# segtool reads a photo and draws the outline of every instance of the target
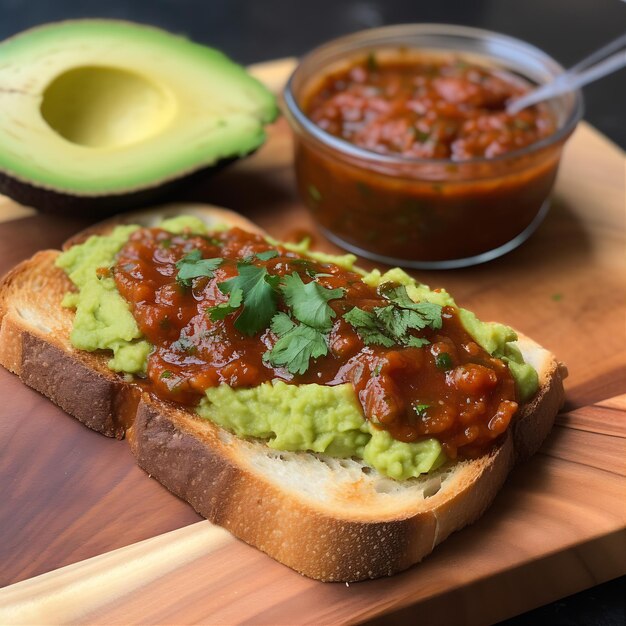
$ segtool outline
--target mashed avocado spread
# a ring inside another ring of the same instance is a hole
[[[208,388],[196,410],[197,414],[240,436],[265,439],[270,447],[290,451],[306,450],[338,457],[357,457],[383,474],[400,481],[438,468],[446,459],[439,442],[434,438],[408,443],[393,439],[387,431],[376,429],[365,419],[351,383],[331,386],[313,384],[295,385],[275,380],[254,387],[234,389],[224,384]],[[108,366],[115,371],[141,375],[145,370],[148,356],[153,347],[142,336],[126,302],[119,293],[109,269],[114,266],[117,254],[139,225],[117,226],[109,235],[91,237],[83,243],[72,247],[57,258],[57,266],[63,268],[78,290],[65,295],[63,305],[76,310],[70,341],[76,348],[89,351],[103,349],[113,351]],[[517,338],[513,330],[501,324],[480,322],[471,311],[459,308],[462,324],[475,341],[489,353],[506,361],[515,380],[520,398],[524,400],[533,395],[538,387],[537,373],[523,358],[514,342]],[[443,290],[433,291],[413,279],[398,267],[382,274],[377,269],[367,274],[354,266],[356,259],[353,255],[333,256],[309,251],[307,245],[287,245],[288,249],[323,262],[330,262],[362,274],[364,283],[375,287],[387,281],[403,285],[413,300],[456,306],[451,296]],[[194,216],[181,216],[163,221],[159,226],[175,234],[186,232],[207,234],[207,226]]]
[[[150,344],[141,338],[141,334],[127,305],[117,290],[113,277],[96,272],[100,268],[109,268],[114,262],[115,256],[138,226],[117,226],[110,235],[105,237],[92,236],[84,243],[72,247],[58,257],[56,264],[65,270],[71,280],[79,291],[67,293],[63,301],[63,306],[75,308],[76,312],[70,338],[73,346],[82,350],[93,351],[99,349],[107,349],[113,351],[113,356],[107,365],[114,371],[136,374],[145,371],[146,361],[151,348]]]

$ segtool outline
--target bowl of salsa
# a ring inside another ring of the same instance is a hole
[[[564,143],[582,116],[582,95],[577,91],[509,116],[505,103],[560,74],[564,68],[542,51],[520,40],[483,30],[451,25],[418,24],[384,27],[342,37],[316,49],[303,58],[289,80],[284,93],[285,114],[294,133],[296,178],[300,195],[326,236],[346,249],[381,262],[425,269],[462,267],[488,261],[517,247],[533,233],[546,214]]]

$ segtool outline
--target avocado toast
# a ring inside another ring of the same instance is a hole
[[[407,480],[393,480],[356,457],[343,458],[327,454],[273,449],[264,440],[244,438],[195,415],[193,409],[157,397],[148,386],[109,370],[110,353],[78,351],[70,343],[74,313],[60,304],[72,286],[65,273],[54,265],[59,253],[46,250],[20,265],[4,279],[0,292],[0,362],[94,430],[121,437],[126,432],[139,465],[209,519],[228,528],[234,534],[304,574],[324,580],[356,580],[390,574],[417,562],[453,531],[476,519],[492,500],[515,460],[533,453],[547,434],[562,400],[561,372],[552,355],[524,337],[516,343],[538,374],[539,390],[519,408],[507,430],[487,452],[478,458],[445,462],[437,469]],[[255,226],[233,213],[212,209],[195,212],[209,223],[224,223],[257,233]],[[166,213],[125,216],[125,222],[156,225]],[[100,235],[112,231],[114,222],[95,227]],[[85,240],[87,232],[68,242],[68,246]],[[182,213],[195,213],[187,207]]]

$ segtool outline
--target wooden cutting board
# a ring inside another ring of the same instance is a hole
[[[457,271],[419,273],[424,282],[449,288],[459,301],[485,319],[498,319],[517,327],[554,351],[569,367],[566,410],[539,455],[515,471],[490,510],[477,524],[453,536],[420,565],[389,579],[347,585],[318,583],[304,578],[200,519],[187,504],[177,499],[136,467],[125,442],[110,440],[86,429],[4,370],[0,371],[0,586],[0,623],[26,622],[173,623],[340,623],[392,617],[409,622],[426,615],[429,623],[484,623],[500,619],[626,573],[626,425],[626,391],[624,153],[588,126],[582,123],[567,146],[554,197],[554,207],[537,233],[517,251],[486,265]],[[337,250],[319,235],[295,193],[289,131],[283,119],[270,130],[268,143],[257,153],[204,184],[187,190],[183,199],[208,201],[242,211],[279,239],[312,232],[318,248]],[[40,215],[0,197],[0,274],[38,249],[59,246],[64,239],[94,219],[66,219]],[[259,76],[278,89],[293,66],[289,60],[255,67]]]

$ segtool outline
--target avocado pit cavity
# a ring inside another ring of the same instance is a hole
[[[276,99],[271,92],[221,52],[149,26],[114,20],[69,20],[37,27],[0,43],[0,192],[23,204],[49,212],[68,213],[109,214],[142,205],[156,204],[186,178],[199,173],[204,177],[220,170],[223,166],[256,150],[265,140],[264,126],[274,120],[277,113]]]
[[[124,69],[102,66],[84,66],[70,69],[57,76],[44,90],[40,113],[51,128],[69,142],[96,149],[115,149],[136,143],[162,132],[171,122],[177,112],[177,103],[171,94],[160,85],[144,76]]]

